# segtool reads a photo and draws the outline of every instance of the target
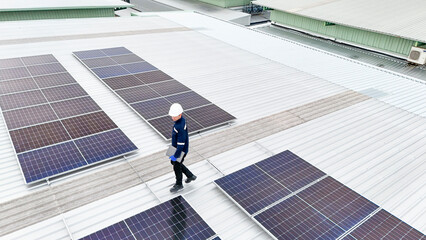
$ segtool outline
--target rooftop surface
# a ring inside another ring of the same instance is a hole
[[[8,239],[69,239],[70,235],[77,239],[174,197],[168,190],[175,178],[164,154],[168,144],[111,92],[70,54],[75,51],[124,46],[238,118],[233,124],[191,136],[191,151],[186,161],[190,169],[200,178],[180,192],[222,239],[271,239],[268,235],[247,216],[212,183],[216,179],[284,150],[289,149],[307,161],[422,232],[426,232],[425,172],[426,168],[426,86],[421,80],[285,39],[191,12],[150,14],[127,18],[47,20],[0,24],[1,31],[0,48],[3,58],[8,58],[52,53],[111,118],[141,150],[137,154],[72,175],[54,180],[51,184],[29,188],[24,184],[4,123],[0,123],[0,214],[5,217],[0,220],[0,235]]]
[[[99,8],[108,8],[129,7],[134,6],[130,4],[120,0],[92,0],[88,1],[80,0],[36,0],[30,1],[20,0],[10,1],[0,0],[0,11],[17,11],[40,10],[47,10],[70,9],[76,9]]]

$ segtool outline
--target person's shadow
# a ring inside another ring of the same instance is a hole
[[[171,203],[173,207],[172,214],[169,221],[170,224],[173,232],[172,239],[175,240],[183,240],[185,239],[186,219],[187,218],[186,214],[186,210],[184,205],[182,202],[182,197],[179,196],[171,201]]]

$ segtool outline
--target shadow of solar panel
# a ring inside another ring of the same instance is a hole
[[[1,69],[0,70],[0,80],[6,80],[22,78],[30,77],[31,76],[27,69],[24,67],[15,67],[17,68]]]
[[[115,48],[110,48],[102,49],[100,50],[106,54],[106,55],[110,56],[123,55],[128,54],[132,54],[132,52],[127,49],[123,47],[117,47]]]
[[[58,119],[52,108],[47,104],[42,105],[31,107],[8,111],[3,113],[4,118],[8,128],[10,130],[27,126],[33,125]]]
[[[322,239],[336,239],[345,232],[342,229],[306,203],[296,196],[294,196],[278,204],[255,216],[255,219],[261,224],[273,235],[278,239],[299,239],[303,240]]]
[[[136,239],[142,239],[146,240],[157,239],[181,239],[192,240],[207,239],[215,235],[215,233],[190,205],[185,201],[183,197],[179,196],[173,199],[156,206],[150,209],[125,220],[129,228],[130,228]]]
[[[107,78],[119,76],[129,75],[130,73],[125,69],[120,66],[109,66],[107,67],[93,68],[92,70],[98,77],[102,79]]]
[[[133,103],[150,99],[160,97],[160,95],[152,90],[149,86],[143,85],[145,86],[142,86],[126,89],[116,91],[117,94],[125,101],[130,104]]]
[[[48,55],[42,55],[23,57],[21,58],[23,63],[28,66],[33,65],[45,64],[49,63],[58,62],[56,58],[51,54],[46,54]]]
[[[86,66],[87,66],[90,68],[94,68],[106,66],[117,65],[117,63],[110,58],[108,57],[103,57],[101,58],[97,58],[82,60]]]
[[[55,121],[57,122],[52,122],[34,126],[11,131],[9,132],[16,151],[18,153],[50,145],[57,143],[66,141],[71,139],[65,129],[59,121]]]
[[[75,99],[67,100],[59,102],[51,103],[52,108],[53,108],[56,113],[60,118],[64,118],[76,115],[80,115],[86,113],[102,110],[101,109],[91,98],[92,97],[86,96],[88,97],[84,97]]]
[[[189,92],[187,92],[174,95],[166,97],[167,100],[172,103],[180,103],[184,109],[190,109],[195,107],[199,107],[205,105],[210,104],[212,103],[198,94],[192,91]]]
[[[131,141],[120,129],[110,131],[87,137],[75,140],[75,142],[81,152],[89,164],[109,159],[120,156],[133,151],[137,150],[137,148]]]
[[[99,50],[89,50],[87,51],[81,51],[73,52],[74,55],[78,57],[78,58],[83,60],[86,59],[92,58],[105,57],[107,56],[103,51]]]
[[[56,86],[74,83],[77,83],[73,77],[68,73],[58,73],[60,74],[55,74],[40,76],[33,77],[35,81],[41,89],[42,88],[51,87]]]
[[[257,212],[290,194],[291,192],[285,188],[257,167],[253,165],[221,178],[214,182],[251,215]]]
[[[16,79],[8,81],[4,81],[0,82],[0,94],[5,94],[17,92],[32,90],[39,88],[32,78],[22,78],[20,79]]]
[[[127,226],[124,221],[120,221],[120,222],[98,231],[90,235],[84,237],[79,240],[115,240],[113,239],[122,240],[133,240],[135,239],[133,235]]]
[[[170,102],[163,98],[158,98],[156,99],[149,100],[142,102],[140,102],[132,104],[131,105],[142,117],[148,120],[154,118],[167,115],[171,104]]]
[[[36,91],[31,91],[6,95],[0,96],[0,105],[3,111],[18,108],[30,106],[45,103],[47,102],[42,93],[40,90],[34,90]]]
[[[134,54],[127,54],[129,55],[112,56],[111,57],[115,62],[119,64],[123,64],[137,62],[143,62],[144,60],[138,56]]]
[[[160,82],[173,79],[172,77],[163,72],[159,70],[155,70],[157,71],[152,71],[141,73],[140,73],[133,75],[146,84],[148,84]]]
[[[78,138],[84,136],[90,135],[101,132],[116,128],[118,127],[104,112],[98,112],[76,117],[66,119],[61,121],[72,138]]]
[[[293,192],[305,186],[326,175],[326,174],[288,150],[283,152],[266,159],[260,162],[256,163],[256,165]]]
[[[217,106],[213,104],[205,106],[199,108],[193,109],[186,111],[186,114],[193,119],[203,126],[205,128],[206,128],[222,124],[226,124],[225,123],[235,119],[235,117],[225,111]]]
[[[175,80],[171,80],[169,81],[165,81],[157,83],[151,84],[149,85],[150,87],[161,95],[164,96],[170,95],[183,92],[189,91],[190,89],[184,85]]]
[[[0,59],[0,69],[6,68],[10,68],[23,67],[24,65],[20,58],[12,58],[8,59]]]
[[[348,230],[354,226],[377,209],[379,207],[339,182],[330,177],[326,178],[297,194],[303,200],[326,216],[335,223],[345,230]]]
[[[128,71],[133,74],[145,72],[150,71],[157,70],[157,68],[150,64],[146,62],[139,62],[135,63],[132,63],[120,65]]]
[[[126,76],[122,76],[105,79],[103,80],[111,89],[116,90],[118,89],[132,87],[137,86],[144,85],[141,81],[132,75],[124,75]]]
[[[27,183],[34,182],[49,177],[57,175],[61,173],[87,165],[87,163],[79,152],[73,142],[67,142],[52,146],[51,146],[20,154],[18,154],[18,159],[20,163],[23,174]]]
[[[165,116],[163,117],[157,118],[147,121],[166,139],[170,139],[172,136],[173,127],[174,123],[170,116]],[[186,120],[187,127],[189,135],[190,134],[196,132],[203,128],[203,127],[194,121],[190,118],[189,118],[185,116],[184,117]]]
[[[59,63],[51,63],[51,64],[29,66],[27,66],[28,71],[30,72],[32,76],[45,75],[49,74],[53,74],[57,73],[66,72],[66,69]]]
[[[346,237],[343,239],[348,240],[353,236],[357,239],[379,240],[384,239],[425,239],[425,235],[420,232],[404,222],[382,209],[366,221],[356,228]]]
[[[79,97],[83,96],[88,95],[86,91],[77,83],[76,84],[54,87],[50,88],[42,89],[42,91],[47,99],[51,102],[67,99]]]

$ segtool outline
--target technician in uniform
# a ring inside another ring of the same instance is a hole
[[[169,190],[172,192],[176,192],[183,189],[182,180],[182,172],[187,178],[184,182],[189,183],[197,178],[183,163],[184,159],[188,153],[189,147],[189,140],[187,127],[185,118],[182,117],[183,109],[179,103],[175,103],[170,106],[169,114],[174,122],[174,126],[172,132],[172,146],[176,148],[176,152],[170,158],[175,173],[176,179],[176,184]],[[182,155],[180,154],[184,154],[180,163],[176,160]]]

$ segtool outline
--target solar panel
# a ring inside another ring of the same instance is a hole
[[[123,47],[100,49],[74,52],[74,56],[77,58],[111,89],[158,132],[166,139],[170,139],[173,122],[165,118],[170,118],[167,114],[172,103],[177,102],[181,103],[185,110],[184,116],[187,120],[189,133],[193,133],[232,121],[236,118],[210,102],[173,78],[130,51]],[[112,64],[108,66],[103,67],[104,64]],[[113,60],[116,64],[112,65]]]
[[[177,197],[138,214],[119,222],[83,238],[84,240],[99,239],[142,239],[146,240],[167,239],[175,239],[198,240],[213,238],[216,234],[198,214],[185,200],[181,195]],[[217,237],[213,239],[218,239]]]
[[[103,161],[135,151],[138,149],[88,95],[85,91],[56,59],[53,55],[42,55],[28,57],[0,60],[0,106],[26,183],[36,182],[48,178],[97,162]]]
[[[288,150],[283,152],[257,163],[255,164],[264,171],[286,187],[293,192],[305,186],[326,175],[326,174]]]
[[[235,201],[247,211],[250,215],[255,213],[290,194],[290,191],[277,182],[272,178],[266,174],[256,166],[249,166],[215,181],[216,184],[221,188]]]

